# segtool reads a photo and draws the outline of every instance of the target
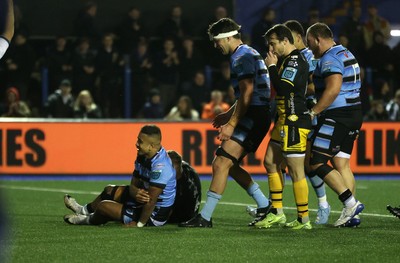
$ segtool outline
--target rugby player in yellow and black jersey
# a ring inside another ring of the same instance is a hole
[[[256,224],[256,226],[268,228],[276,224],[281,224],[285,223],[285,226],[294,229],[311,229],[312,227],[309,219],[308,204],[308,188],[304,170],[304,162],[307,140],[307,136],[311,128],[311,118],[306,114],[307,110],[306,105],[306,91],[309,74],[309,65],[306,59],[295,46],[293,37],[289,28],[282,24],[278,24],[268,30],[264,36],[268,42],[269,50],[265,62],[269,69],[271,82],[277,93],[276,98],[278,118],[272,131],[270,141],[265,156],[264,164],[267,170],[272,204],[271,213],[262,221]],[[284,160],[287,164],[290,175],[293,181],[294,192],[298,216],[297,220],[287,223],[283,211],[282,193],[283,187],[283,180],[280,167]]]

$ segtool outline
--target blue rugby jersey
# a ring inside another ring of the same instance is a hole
[[[167,153],[165,149],[162,147],[153,158],[149,159],[140,160],[136,159],[135,164],[135,171],[138,173],[134,173],[144,182],[144,187],[147,191],[150,185],[158,187],[163,189],[163,191],[158,198],[156,206],[164,207],[168,207],[173,205],[175,199],[176,191],[176,172],[173,167],[172,162]]]
[[[271,92],[270,84],[270,80],[267,68],[262,57],[256,50],[252,48],[247,45],[240,45],[231,56],[231,81],[235,91],[235,96],[237,100],[240,96],[239,81],[243,79],[249,78],[253,79],[254,86],[253,95],[251,100],[250,105],[260,106],[265,105],[269,105],[270,94]]]
[[[326,110],[344,107],[348,107],[361,104],[360,93],[361,84],[360,77],[360,67],[355,57],[351,52],[341,45],[335,45],[324,53],[318,62],[314,72],[313,78],[317,99],[320,98],[325,88],[324,78],[333,74],[341,74],[343,78],[343,82],[341,88],[340,93],[334,101]]]
[[[305,48],[299,51],[303,54],[307,61],[309,65],[309,70],[310,74],[313,73],[316,67],[318,60],[319,59],[315,59],[313,54],[311,50],[309,48]]]
[[[318,62],[318,59],[315,59],[313,54],[311,50],[307,47],[300,50],[301,54],[303,54],[307,61],[309,65],[309,72],[310,76],[314,71]],[[307,96],[307,100],[311,99],[312,100],[316,98],[315,94]],[[312,121],[312,125],[315,126],[317,125],[317,118],[314,118]]]

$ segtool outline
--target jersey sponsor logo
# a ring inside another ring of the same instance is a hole
[[[292,67],[287,67],[282,74],[282,78],[289,80],[292,82],[293,82],[297,72],[297,69],[296,69]]]
[[[298,65],[297,61],[294,61],[292,60],[288,62],[288,66],[297,67]]]
[[[324,72],[330,72],[331,70],[331,66],[333,63],[332,61],[329,61],[325,62],[322,64],[321,71]]]
[[[161,174],[162,171],[160,170],[153,170],[155,171],[151,171],[150,176],[151,179],[156,180],[160,178]]]
[[[288,119],[293,122],[297,121],[298,120],[298,116],[294,114],[293,114],[289,116],[288,115]]]

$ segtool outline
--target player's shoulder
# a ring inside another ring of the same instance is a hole
[[[151,162],[152,169],[162,168],[166,167],[168,168],[173,167],[172,164],[172,162],[164,148],[161,148],[159,152],[153,158]]]

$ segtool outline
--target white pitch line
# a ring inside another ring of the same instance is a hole
[[[82,194],[99,195],[100,192],[88,191],[84,191],[68,189],[45,188],[39,187],[30,187],[16,186],[4,185],[0,185],[0,188],[16,190],[38,191],[47,192],[58,192],[65,193]],[[240,206],[250,206],[255,204],[242,203],[234,202],[224,202],[222,201],[218,203],[223,205]],[[362,213],[363,216],[380,217],[384,217],[391,218],[394,216],[388,215],[377,214],[371,213]],[[296,210],[296,208],[294,207],[284,207],[284,209]],[[340,214],[341,214],[341,211],[331,211],[331,213]],[[315,213],[318,209],[309,209],[309,211],[314,211]],[[206,201],[202,201],[203,204]]]

